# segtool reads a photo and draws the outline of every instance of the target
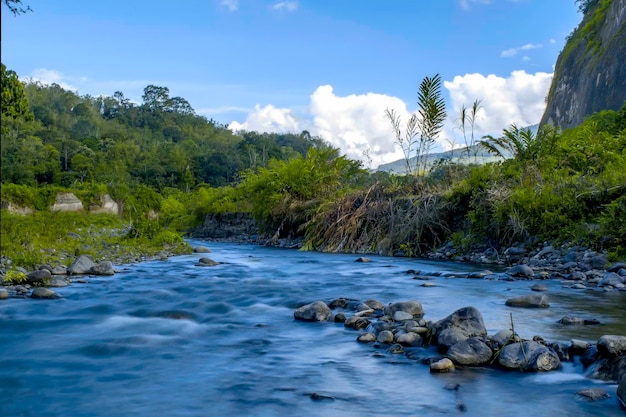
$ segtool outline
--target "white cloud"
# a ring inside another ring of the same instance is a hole
[[[487,4],[491,4],[493,2],[490,0],[460,0],[459,5],[460,3],[461,8],[466,9],[464,10],[469,10],[471,6],[471,4],[483,4],[483,5]]]
[[[271,5],[272,9],[277,10],[295,11],[298,7],[298,3],[295,1],[281,1]]]
[[[545,109],[545,97],[549,89],[553,74],[542,72],[530,74],[522,70],[512,72],[508,78],[499,77],[493,74],[486,76],[477,73],[454,77],[453,81],[445,81],[444,86],[449,92],[451,100],[451,108],[458,109],[463,105],[468,106],[477,99],[482,100],[482,111],[476,123],[476,130],[480,135],[487,134],[497,134],[513,123],[523,126],[533,125],[539,122]]]
[[[512,57],[516,55],[521,51],[525,51],[535,49],[541,48],[543,45],[539,44],[534,44],[530,43],[516,48],[510,48],[505,50],[501,52],[501,57],[508,58]]]
[[[228,127],[234,131],[238,131],[242,130],[264,132],[301,132],[303,124],[300,119],[292,110],[284,108],[278,108],[270,104],[263,107],[257,104],[252,112],[249,113],[245,122],[241,123],[234,121]]]
[[[299,114],[289,108],[279,108],[270,104],[264,106],[256,105],[253,111],[249,112],[244,122],[233,121],[228,127],[232,130],[250,130],[262,132],[285,132],[298,133],[306,129],[313,135],[320,136],[352,159],[365,160],[364,152],[368,150],[372,167],[402,159],[402,151],[397,144],[389,122],[385,116],[385,108],[394,109],[401,118],[403,128],[410,115],[407,105],[399,98],[377,93],[355,94],[344,96],[337,95],[329,84],[319,87],[310,95],[307,114]],[[524,71],[514,71],[506,78],[494,75],[470,74],[454,77],[453,81],[445,81],[444,86],[449,92],[451,102],[448,107],[448,119],[433,151],[457,147],[464,143],[458,128],[458,111],[462,105],[469,107],[476,99],[482,100],[475,126],[475,136],[479,138],[486,134],[498,134],[513,123],[524,126],[538,123],[545,108],[544,98],[550,86],[552,74],[541,72],[529,74]]]
[[[78,90],[75,86],[71,85],[65,76],[61,73],[57,71],[44,68],[35,69],[35,70],[31,72],[30,77],[27,77],[27,80],[32,81],[39,82],[42,84],[47,85],[56,84],[66,90],[77,92]]]
[[[220,5],[228,10],[228,11],[233,12],[237,11],[239,7],[238,0],[220,0]]]
[[[209,107],[197,109],[196,113],[205,115],[210,116],[218,114],[232,113],[233,112],[249,113],[251,110],[250,108],[237,106],[221,106],[219,107]]]

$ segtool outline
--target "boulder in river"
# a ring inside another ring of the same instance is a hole
[[[519,264],[521,265],[516,265],[510,268],[506,271],[507,274],[513,276],[513,277],[526,278],[530,278],[534,277],[534,271],[529,266],[524,264]]]
[[[0,289],[0,300],[4,299],[8,299],[9,298],[9,294],[7,290],[5,289]]]
[[[294,318],[298,320],[307,321],[326,321],[330,319],[332,315],[331,311],[327,304],[319,300],[312,303],[302,306],[295,310],[294,314]]]
[[[620,381],[617,390],[617,396],[619,401],[622,408],[626,410],[626,377],[622,377]]]
[[[455,344],[450,347],[447,352],[447,355],[455,364],[473,366],[478,366],[486,364],[490,361],[493,353],[491,349],[482,341],[478,338],[472,337]]]
[[[597,344],[598,351],[602,357],[613,358],[619,356],[626,355],[626,336],[610,335],[605,335],[600,337]]]
[[[435,323],[432,327],[432,334],[439,351],[444,353],[452,346],[471,337],[481,337],[486,335],[487,333],[481,313],[475,307],[465,307],[456,311],[447,317]]]
[[[41,299],[54,299],[59,298],[59,295],[55,292],[47,288],[41,287],[36,287],[32,292],[30,297],[32,298]]]
[[[455,368],[453,362],[448,358],[444,358],[438,361],[437,361],[430,364],[430,372],[437,373],[446,373],[452,371],[454,371]]]
[[[193,250],[194,253],[211,253],[211,251],[208,247],[199,245],[201,246],[196,246]]]
[[[557,355],[549,348],[539,343],[532,341],[521,342],[510,344],[502,348],[498,357],[498,363],[503,367],[514,370],[531,371],[549,371],[554,370],[560,367],[560,361]]]
[[[422,305],[419,301],[411,300],[413,301],[408,301],[392,303],[385,307],[384,312],[387,316],[393,317],[395,312],[401,311],[405,312],[415,317],[419,318],[423,317],[424,313]]]
[[[624,284],[624,277],[622,277],[618,274],[617,273],[609,272],[604,275],[604,276],[598,284],[599,287],[611,286],[615,287],[621,284]]]
[[[528,294],[521,296],[507,299],[505,305],[513,307],[539,308],[549,307],[549,300],[547,295],[543,294]]]
[[[96,264],[90,268],[89,273],[95,275],[109,276],[114,275],[114,271],[112,262],[108,261],[104,261],[97,264]]]
[[[606,399],[611,396],[603,389],[599,388],[590,388],[588,389],[581,390],[576,393],[576,395],[588,401],[596,401]]]
[[[196,265],[197,266],[215,266],[219,263],[207,257],[201,257]]]

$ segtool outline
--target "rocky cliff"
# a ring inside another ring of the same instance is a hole
[[[547,106],[540,125],[549,124],[563,128],[578,126],[587,115],[603,110],[619,110],[626,100],[626,0],[598,0],[589,2],[590,6],[579,25],[569,37],[567,42],[557,61],[551,87],[547,99]]]

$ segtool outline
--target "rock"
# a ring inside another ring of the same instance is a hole
[[[584,324],[584,320],[580,318],[571,316],[565,316],[558,321],[560,324],[567,325],[579,325]]]
[[[340,298],[333,300],[329,305],[329,306],[331,309],[340,308],[344,308],[348,305],[349,301],[348,299],[344,298]]]
[[[421,287],[436,287],[436,284],[428,282],[421,284]]]
[[[401,354],[405,351],[403,346],[397,343],[395,343],[390,346],[387,351],[392,354]]]
[[[607,358],[612,358],[623,355],[626,355],[626,336],[610,335],[604,335],[598,340],[597,345],[598,351],[601,356]]]
[[[208,247],[199,245],[201,246],[196,246],[193,250],[194,253],[211,253],[211,251]]]
[[[79,255],[75,260],[67,269],[68,274],[72,275],[76,275],[89,274],[91,269],[95,265],[93,261],[90,256],[86,255]]]
[[[91,267],[89,273],[95,275],[107,276],[111,276],[114,275],[114,271],[113,264],[109,261],[103,261]]]
[[[598,255],[591,258],[588,262],[589,265],[594,269],[604,269],[608,264],[609,263],[606,256],[602,255]]]
[[[41,299],[54,299],[59,298],[59,295],[55,292],[47,288],[40,287],[36,287],[32,292],[30,297],[32,298]]]
[[[615,287],[619,285],[624,283],[624,277],[622,277],[618,274],[617,273],[609,272],[604,275],[604,276],[598,284],[599,287],[611,286]]]
[[[540,251],[534,256],[533,255],[533,259],[541,259],[545,257],[547,257],[556,253],[556,251],[554,247],[550,245],[544,248]]]
[[[322,301],[315,301],[315,302],[302,306],[295,310],[294,314],[294,318],[298,320],[307,321],[326,321],[330,319],[332,314],[330,308]]]
[[[219,263],[207,257],[203,257],[199,259],[198,264],[195,265],[197,266],[215,266]]]
[[[441,360],[434,362],[430,364],[430,372],[437,373],[444,373],[452,371],[455,369],[453,362],[450,359],[446,358],[441,359]]]
[[[393,317],[395,312],[402,311],[407,313],[414,317],[420,318],[423,317],[424,313],[422,305],[419,301],[406,301],[402,302],[391,303],[385,307],[384,312],[387,315]]]
[[[507,274],[514,277],[528,278],[532,278],[535,275],[533,270],[528,265],[520,264],[521,265],[516,265],[510,268],[506,271]]]
[[[513,307],[536,308],[544,308],[549,307],[549,300],[547,295],[543,294],[529,294],[509,299],[507,299],[505,305]]]
[[[368,299],[363,302],[363,304],[367,305],[370,309],[379,310],[383,310],[385,309],[385,305],[381,302],[377,300],[373,299]]]
[[[451,346],[447,351],[447,355],[455,364],[473,366],[478,366],[486,364],[490,361],[493,353],[491,349],[483,342],[478,338],[472,337]]]
[[[45,286],[49,288],[60,287],[65,287],[69,285],[69,284],[66,280],[66,279],[56,276],[52,278],[51,279],[51,280],[47,282]]]
[[[372,261],[369,258],[365,257],[360,257],[356,259],[355,262],[359,262],[368,263]]]
[[[33,271],[27,274],[25,283],[32,285],[43,285],[45,282],[50,280],[52,276],[49,270],[45,269],[41,269],[39,270]]]
[[[79,211],[83,211],[83,203],[72,193],[66,192],[64,193],[58,193],[55,201],[54,205],[50,207],[51,211],[75,212]]]
[[[382,330],[378,335],[376,339],[379,343],[393,343],[394,339],[394,335],[391,331],[387,330]]]
[[[366,318],[355,315],[351,316],[352,317],[347,318],[345,322],[344,323],[344,327],[347,327],[352,328],[356,330],[364,329],[368,327],[370,323],[368,319]]]
[[[624,262],[617,262],[613,264],[608,268],[607,267],[607,271],[610,272],[618,273],[621,269],[626,269],[626,263]]]
[[[459,341],[470,337],[485,336],[487,333],[481,313],[475,307],[465,307],[456,311],[447,317],[435,323],[432,328],[433,332],[433,336],[437,336],[437,343],[443,343],[451,346]],[[447,331],[452,328],[454,331]]]
[[[580,355],[584,353],[590,345],[590,343],[589,342],[577,339],[572,339],[570,345],[569,349],[571,355]]]
[[[586,400],[591,401],[596,401],[605,399],[611,397],[604,389],[596,388],[589,388],[591,389],[586,389],[578,391],[576,395]]]
[[[375,334],[370,332],[367,332],[362,334],[357,337],[357,341],[361,343],[369,343],[373,342],[377,340],[377,338]]]
[[[508,343],[513,342],[518,342],[519,338],[513,334],[513,332],[509,329],[505,329],[499,331],[491,337],[491,341],[498,347],[502,347]]]
[[[494,272],[487,270],[479,272],[472,272],[467,276],[468,278],[477,279],[484,279],[486,276],[494,274],[492,273]]]
[[[460,329],[455,327],[451,327],[443,330],[437,336],[437,340],[438,350],[443,353],[447,352],[448,349],[452,346],[467,339],[469,337]]]
[[[63,265],[59,265],[54,267],[51,272],[52,275],[66,275],[68,274],[68,270],[67,266]]]
[[[626,377],[626,355],[609,358],[601,357],[591,364],[590,368],[586,375],[590,378],[605,381],[620,381],[621,379]],[[583,362],[584,355],[581,359],[583,365],[589,361]],[[593,357],[588,359],[594,359]]]
[[[533,291],[538,292],[544,292],[548,290],[547,286],[543,284],[536,284],[531,287],[532,292]]]
[[[9,292],[5,289],[0,289],[0,300],[7,299],[9,298]]]
[[[422,337],[418,334],[413,332],[409,332],[405,333],[397,334],[395,338],[395,342],[403,346],[412,347],[418,347],[423,345],[423,341]]]
[[[317,393],[313,393],[309,395],[311,399],[317,401],[334,401],[335,399],[334,397],[327,395]]]
[[[617,396],[619,401],[622,408],[626,410],[626,377],[622,377],[620,381],[617,390]]]
[[[526,371],[550,371],[559,368],[560,361],[557,355],[551,350],[543,345],[533,341],[525,341],[508,345],[502,348],[498,357],[498,363],[505,368]]]
[[[341,313],[336,314],[334,318],[334,322],[339,323],[343,323],[346,321],[346,317],[344,313],[343,312],[339,312]]]
[[[565,277],[566,280],[575,281],[582,281],[586,279],[586,275],[584,272],[580,271],[574,271]]]
[[[413,319],[413,315],[404,311],[395,311],[393,315],[393,320],[397,322],[400,321],[404,321],[411,320]]]

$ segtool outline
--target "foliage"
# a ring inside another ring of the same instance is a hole
[[[16,270],[10,270],[5,273],[5,274],[3,278],[3,283],[15,284],[19,284],[24,282],[27,280],[27,276],[23,272]]]
[[[420,84],[418,91],[418,107],[417,112],[412,114],[406,124],[403,136],[401,126],[401,117],[392,109],[386,109],[385,114],[391,124],[397,143],[402,149],[408,173],[413,175],[419,183],[424,177],[426,172],[426,158],[430,150],[443,126],[446,116],[445,103],[441,91],[441,76],[437,74],[432,77],[425,77]],[[414,159],[416,165],[411,164]]]
[[[20,14],[23,14],[27,12],[33,10],[29,7],[31,6],[23,5],[22,0],[2,0],[2,2],[9,10],[12,13],[16,16]]]
[[[23,85],[19,80],[17,75],[13,70],[8,70],[4,64],[0,64],[1,105],[1,112],[3,117],[16,118],[22,118],[26,120],[32,120],[33,116],[28,107],[28,101],[24,91]]]

